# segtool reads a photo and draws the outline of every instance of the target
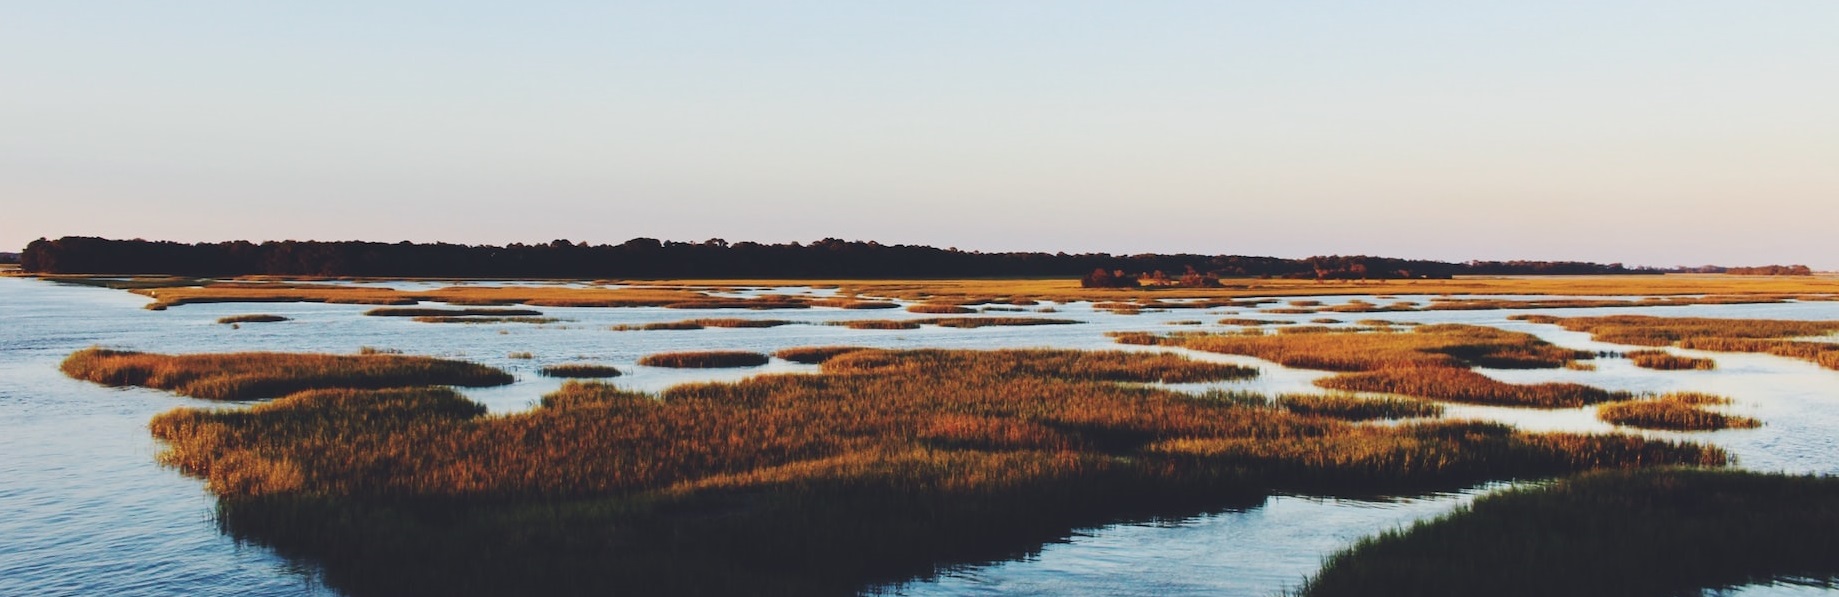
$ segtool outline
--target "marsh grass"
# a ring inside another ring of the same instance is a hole
[[[917,320],[848,320],[828,322],[827,325],[842,326],[850,329],[867,330],[900,330],[919,329],[923,325]]]
[[[416,322],[427,323],[491,324],[498,323],[547,324],[564,321],[556,317],[482,316],[416,316],[411,319]]]
[[[1714,370],[1717,364],[1711,359],[1674,355],[1662,350],[1636,350],[1624,354],[1637,366],[1650,369],[1663,370]]]
[[[721,368],[752,367],[766,364],[770,359],[767,355],[753,352],[741,351],[697,351],[693,352],[676,352],[647,355],[639,360],[638,364],[646,366],[676,368]]]
[[[1835,579],[1839,563],[1839,478],[1687,469],[1596,472],[1545,486],[1519,488],[1486,496],[1452,514],[1366,539],[1328,559],[1323,568],[1298,593],[1306,597],[1333,597],[1345,595],[1496,596],[1667,597],[1788,578]]]
[[[609,378],[623,375],[622,371],[612,366],[581,363],[572,363],[544,366],[539,370],[542,375],[550,377],[567,378]]]
[[[820,299],[807,301],[812,306],[860,310],[867,309],[891,309],[900,308],[899,304],[885,301],[865,300],[854,298],[836,298],[832,299]]]
[[[216,322],[220,324],[259,323],[290,321],[290,318],[282,316],[269,314],[249,314],[245,315],[228,316],[217,319]]]
[[[907,307],[907,311],[915,313],[938,314],[965,314],[977,312],[978,310],[963,306],[951,304],[915,304]]]
[[[931,574],[941,565],[1015,556],[1089,525],[1255,504],[1272,490],[1357,495],[1458,487],[1486,479],[1535,477],[1595,468],[1726,461],[1717,448],[1619,435],[1528,434],[1490,423],[1426,423],[1374,426],[1190,396],[1141,383],[1231,379],[1243,369],[1149,352],[854,350],[830,356],[819,375],[763,375],[736,382],[686,384],[652,396],[598,383],[568,382],[529,412],[487,416],[479,406],[446,389],[305,392],[241,410],[180,409],[156,417],[150,428],[168,447],[161,460],[203,480],[221,497],[219,516],[227,532],[321,567],[329,585],[353,595],[440,594],[849,594],[868,585]]]
[[[662,322],[634,325],[626,324],[611,326],[610,329],[617,331],[646,330],[696,330],[708,328],[768,328],[794,324],[798,322],[788,320],[732,318],[700,318],[670,322]]]
[[[775,352],[773,356],[789,361],[804,364],[819,364],[843,353],[869,349],[864,347],[844,346],[820,346],[816,347],[799,347],[783,349]]]
[[[1839,369],[1839,343],[1805,341],[1794,338],[1825,336],[1839,332],[1839,321],[1693,318],[1671,318],[1625,315],[1620,316],[1563,318],[1544,316],[1516,316],[1511,319],[1540,323],[1557,324],[1569,330],[1586,332],[1599,341],[1657,347],[1670,346],[1707,351],[1760,353],[1810,361],[1829,369]]]
[[[829,325],[838,325],[854,329],[917,329],[924,325],[931,325],[953,328],[976,328],[994,326],[1018,326],[1065,325],[1085,323],[1079,320],[1033,317],[935,317],[898,320],[853,320],[830,322]]]
[[[1597,418],[1609,423],[1640,428],[1683,431],[1694,431],[1760,427],[1762,423],[1756,419],[1719,413],[1704,407],[1729,404],[1728,398],[1698,393],[1671,393],[1654,398],[1608,403],[1598,407]]]
[[[470,308],[405,308],[385,307],[367,310],[362,315],[385,317],[534,317],[544,315],[539,311],[524,309]]]
[[[1316,386],[1342,391],[1387,393],[1423,398],[1480,404],[1550,408],[1566,408],[1626,398],[1630,395],[1572,383],[1507,384],[1473,371],[1469,367],[1514,368],[1555,368],[1595,355],[1562,348],[1543,342],[1532,335],[1478,326],[1443,324],[1416,326],[1406,333],[1382,328],[1349,329],[1307,326],[1283,328],[1275,335],[1214,334],[1163,337],[1156,342],[1205,351],[1252,356],[1292,367],[1334,371],[1342,374],[1315,381]],[[1148,339],[1132,335],[1128,340],[1141,343]]]
[[[92,348],[72,353],[60,364],[60,370],[71,377],[113,387],[134,386],[158,388],[186,396],[212,400],[247,400],[276,397],[304,390],[327,388],[352,388],[367,389],[435,385],[480,387],[510,384],[514,379],[507,373],[484,365],[428,357],[385,354],[341,355],[254,352],[190,355],[172,355]]]

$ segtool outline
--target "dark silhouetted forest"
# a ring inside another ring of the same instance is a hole
[[[638,238],[615,245],[594,245],[558,240],[545,244],[486,245],[295,241],[196,243],[68,237],[33,241],[21,256],[22,270],[36,273],[235,275],[511,278],[807,278],[1083,277],[1100,270],[1201,286],[1216,278],[1263,277],[1342,280],[1420,278],[1444,278],[1460,274],[1511,275],[1656,273],[1660,270],[1580,262],[1512,261],[1474,261],[1459,263],[1364,256],[1320,256],[1303,259],[1225,255],[1173,254],[1112,255],[1103,253],[981,252],[830,239],[807,243],[766,244],[715,239],[697,243]]]

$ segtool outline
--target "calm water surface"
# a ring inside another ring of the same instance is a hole
[[[93,345],[166,352],[257,350],[352,352],[366,346],[472,360],[512,371],[520,379],[514,385],[466,392],[496,412],[523,410],[561,382],[534,374],[542,365],[589,361],[618,365],[630,374],[616,380],[623,386],[654,391],[684,381],[737,379],[762,372],[815,371],[814,367],[781,362],[749,370],[691,371],[638,367],[641,355],[671,350],[742,349],[767,352],[793,346],[840,344],[888,347],[1001,348],[1007,347],[1116,348],[1104,331],[1228,330],[1212,323],[1225,316],[1299,321],[1328,316],[1348,324],[1363,319],[1480,324],[1533,333],[1560,345],[1593,350],[1624,350],[1554,326],[1507,321],[1516,311],[1277,315],[1241,308],[1112,315],[1075,302],[1043,316],[1079,319],[1086,324],[1023,328],[860,330],[814,324],[773,328],[613,332],[606,327],[711,316],[711,312],[644,308],[539,308],[564,322],[545,325],[421,324],[401,318],[362,317],[365,306],[309,304],[204,304],[147,312],[144,298],[126,292],[0,277],[0,595],[330,595],[313,572],[256,545],[240,545],[216,531],[212,499],[198,482],[158,466],[145,424],[153,415],[176,407],[210,405],[154,390],[105,388],[64,378],[55,366],[68,353]],[[1328,555],[1361,537],[1448,512],[1486,490],[1376,502],[1275,495],[1259,507],[1155,524],[1126,524],[1082,531],[1021,560],[957,568],[928,581],[878,588],[878,592],[906,595],[1271,595],[1302,582]],[[1839,372],[1776,357],[1676,351],[1718,360],[1717,371],[1662,372],[1639,369],[1622,360],[1600,360],[1598,370],[1485,371],[1513,382],[1562,380],[1636,391],[1701,390],[1733,397],[1732,411],[1764,419],[1765,428],[1690,434],[1649,432],[1658,437],[1688,437],[1725,446],[1749,469],[1839,474]],[[1839,320],[1839,302],[1805,303],[1537,311],[1553,315],[1622,314]],[[1449,416],[1505,420],[1527,429],[1608,430],[1588,409],[1539,411],[1457,405]],[[1269,392],[1311,392],[1319,372],[1286,369],[1257,359],[1189,352],[1193,357],[1255,365],[1264,375],[1249,381],[1177,386],[1189,390],[1219,387]],[[781,311],[723,311],[720,316],[783,319],[814,323],[848,319],[925,317],[894,310],[858,311],[819,308]],[[248,313],[284,314],[294,321],[233,327],[213,323],[220,316]],[[1834,594],[1825,588],[1752,586],[1732,593],[1770,595]],[[776,288],[732,292],[830,294],[829,290]],[[1400,296],[1369,302],[1428,301],[1429,297]],[[1168,325],[1185,319],[1208,322],[1202,326]],[[431,283],[391,283],[416,290]]]

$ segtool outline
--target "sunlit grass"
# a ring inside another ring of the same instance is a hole
[[[1698,393],[1673,393],[1651,398],[1609,403],[1598,406],[1597,415],[1599,419],[1613,424],[1650,429],[1693,431],[1761,427],[1761,422],[1753,418],[1729,415],[1709,410],[1704,407],[1729,404],[1728,398]]]
[[[849,350],[830,355],[819,375],[761,375],[737,382],[684,384],[655,395],[571,380],[530,411],[497,416],[445,389],[305,392],[241,410],[181,409],[159,416],[150,427],[168,447],[161,460],[201,479],[224,500],[218,515],[231,533],[321,565],[328,583],[352,594],[760,593],[835,594],[922,574],[941,564],[989,559],[1037,547],[1082,526],[1159,513],[1192,513],[1255,500],[1274,490],[1356,495],[1456,487],[1487,479],[1532,477],[1596,468],[1676,463],[1721,464],[1726,458],[1717,448],[1615,435],[1526,434],[1498,425],[1467,423],[1360,425],[1280,408],[1258,408],[1141,385],[1145,382],[1238,379],[1251,370],[1150,352]]]
[[[1335,371],[1343,374],[1317,380],[1315,385],[1336,390],[1385,393],[1468,403],[1546,408],[1563,408],[1627,398],[1625,394],[1572,383],[1507,384],[1473,371],[1469,367],[1516,368],[1557,368],[1595,355],[1557,347],[1526,334],[1478,326],[1442,324],[1418,326],[1402,333],[1384,328],[1355,329],[1308,326],[1279,328],[1280,334],[1193,334],[1156,337],[1142,334],[1114,334],[1119,342],[1135,344],[1164,344],[1212,352],[1252,356],[1292,367]]]
[[[181,395],[214,400],[243,400],[276,397],[303,390],[323,388],[381,388],[430,385],[487,386],[510,384],[514,379],[503,371],[472,363],[427,357],[386,354],[342,355],[255,352],[191,355],[172,355],[92,348],[70,354],[59,367],[68,376],[110,386],[142,386],[168,390]]]
[[[766,364],[770,359],[766,354],[743,351],[697,351],[695,352],[676,352],[647,355],[639,360],[638,364],[646,366],[677,368],[717,368],[750,367]]]
[[[844,346],[820,346],[816,347],[799,347],[783,349],[775,352],[773,356],[789,361],[806,364],[819,364],[843,353],[869,349],[864,347]]]
[[[544,315],[540,311],[525,309],[473,308],[425,308],[419,307],[409,308],[386,307],[367,310],[362,314],[367,316],[400,317],[533,317]]]
[[[1515,316],[1517,320],[1556,324],[1570,330],[1588,332],[1598,341],[1647,346],[1675,346],[1680,348],[1713,351],[1762,353],[1810,361],[1830,369],[1839,369],[1839,343],[1798,340],[1798,338],[1824,336],[1839,333],[1839,321],[1694,318],[1670,318],[1626,315],[1621,316],[1561,318],[1545,316]]]
[[[1708,370],[1715,369],[1715,361],[1711,359],[1675,355],[1661,350],[1639,350],[1629,352],[1624,355],[1636,365],[1644,368],[1662,370]]]

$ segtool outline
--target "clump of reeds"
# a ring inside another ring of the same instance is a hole
[[[1716,367],[1715,361],[1711,359],[1681,356],[1672,354],[1662,350],[1638,350],[1628,352],[1625,356],[1633,361],[1635,365],[1645,368],[1663,370],[1710,370]]]
[[[507,358],[514,359],[525,360],[534,359],[535,357],[534,353],[526,351],[515,351],[507,354]]]
[[[1430,597],[1488,595],[1508,597],[1564,595],[1588,597],[1695,595],[1714,589],[1768,582],[1780,578],[1831,579],[1839,575],[1839,519],[1839,478],[1688,469],[1651,469],[1631,471],[1609,471],[1489,494],[1448,515],[1363,540],[1328,559],[1320,571],[1296,593],[1305,597],[1408,595]]]
[[[1066,325],[1084,323],[1078,320],[1031,317],[946,317],[944,318],[928,318],[916,320],[920,323],[955,328],[975,328],[991,326],[1029,326],[1052,325]]]
[[[900,308],[899,304],[886,301],[865,300],[854,298],[834,298],[830,299],[820,299],[808,301],[811,306],[832,307],[846,309],[889,309]]]
[[[217,323],[222,324],[260,323],[290,321],[290,318],[282,316],[269,314],[249,314],[245,315],[228,316],[217,319]]]
[[[915,313],[942,314],[964,314],[976,312],[976,309],[952,304],[938,304],[927,303],[910,305],[905,310]]]
[[[426,357],[372,354],[354,356],[315,354],[254,352],[186,355],[171,355],[93,348],[70,354],[59,367],[71,377],[110,386],[142,386],[168,390],[181,395],[214,400],[244,400],[276,397],[303,390],[325,388],[382,388],[430,385],[489,386],[509,384],[514,378],[502,371],[479,364]]]
[[[489,324],[498,323],[547,324],[561,321],[561,319],[552,317],[511,317],[489,316],[418,316],[411,319],[416,322],[429,323]]]
[[[624,373],[613,366],[579,363],[572,363],[544,366],[539,370],[542,375],[550,377],[567,378],[607,378],[620,376]]]
[[[367,310],[362,314],[368,316],[399,317],[471,317],[478,316],[501,317],[531,317],[544,315],[540,311],[525,309],[467,308],[458,309],[448,308],[410,308],[386,307]]]
[[[1597,418],[1613,424],[1650,429],[1693,431],[1761,427],[1761,422],[1753,418],[1723,414],[1704,407],[1728,404],[1731,400],[1719,396],[1689,392],[1665,394],[1659,397],[1610,403],[1598,407]]]
[[[917,329],[921,327],[920,321],[916,320],[847,320],[843,321],[829,322],[828,325],[839,325],[850,329],[871,330],[898,330]]]
[[[864,347],[842,346],[819,346],[817,347],[800,347],[783,349],[775,352],[773,356],[789,361],[806,364],[819,364],[841,354],[861,350],[872,350]]]
[[[766,364],[770,359],[766,354],[743,351],[697,351],[695,352],[677,352],[652,354],[641,358],[637,363],[645,366],[679,368],[716,368],[751,367]]]
[[[687,320],[668,322],[660,322],[637,325],[625,324],[613,326],[609,329],[616,331],[645,330],[697,330],[707,328],[767,328],[793,324],[797,322],[787,320],[769,319],[725,318],[699,318]]]

